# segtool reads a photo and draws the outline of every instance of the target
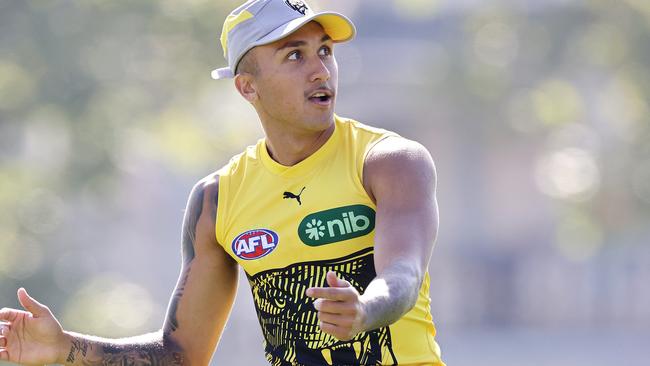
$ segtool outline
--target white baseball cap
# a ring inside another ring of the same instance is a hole
[[[310,21],[317,21],[334,42],[344,42],[353,38],[357,32],[351,20],[341,14],[334,12],[324,12],[314,13],[303,0],[250,0],[231,12],[224,22],[221,38],[222,47],[229,66],[213,70],[211,74],[213,79],[233,78],[238,64],[242,57],[253,47],[272,43],[291,34]]]

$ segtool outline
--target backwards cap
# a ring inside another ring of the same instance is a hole
[[[303,0],[250,0],[231,12],[224,22],[221,38],[221,42],[225,57],[228,61],[228,67],[212,70],[212,78],[216,79],[233,78],[240,60],[248,51],[254,47],[271,43],[288,36],[310,21],[317,21],[334,42],[344,42],[353,38],[356,32],[354,24],[344,15],[334,12],[326,12],[314,13]]]

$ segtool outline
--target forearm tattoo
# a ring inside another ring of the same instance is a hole
[[[96,366],[94,365],[109,366],[115,365],[124,366],[130,365],[137,366],[158,366],[183,365],[183,356],[180,352],[167,350],[161,345],[149,345],[142,347],[136,347],[134,350],[133,347],[119,347],[108,345],[103,347],[103,354],[100,362],[88,364],[88,366]]]
[[[83,339],[74,339],[69,355],[66,361],[67,363],[86,366],[179,366],[184,364],[184,359],[182,354],[175,345],[171,344],[171,341],[160,342],[160,341],[147,344],[123,345],[116,345],[99,343]]]
[[[183,223],[182,238],[183,271],[176,289],[170,302],[167,318],[163,332],[163,340],[155,340],[141,344],[135,344],[117,345],[106,342],[98,342],[81,338],[74,339],[69,353],[66,362],[74,365],[93,366],[152,366],[183,365],[184,361],[183,355],[179,347],[170,339],[169,335],[180,327],[177,317],[178,306],[184,293],[191,269],[192,262],[195,257],[195,247],[198,223],[203,211],[206,189],[202,186],[197,186],[192,193],[188,202]],[[204,206],[214,206],[208,212],[213,220],[216,220],[216,194],[210,197],[215,201]]]
[[[191,269],[192,262],[195,257],[195,246],[197,238],[197,229],[201,215],[208,214],[214,224],[216,218],[217,196],[216,189],[208,190],[203,186],[199,185],[193,191],[188,202],[183,223],[182,238],[183,272],[170,303],[162,339],[154,339],[149,342],[119,345],[113,344],[108,341],[98,341],[79,338],[74,339],[69,353],[66,362],[74,365],[93,366],[160,366],[183,365],[184,359],[181,348],[168,336],[179,328],[179,322],[177,316],[178,307],[185,290]],[[204,201],[207,193],[209,201]]]
[[[72,345],[68,356],[66,362],[70,363],[74,363],[75,359],[81,354],[82,357],[86,357],[89,347],[91,347],[87,341],[74,339],[72,341]]]

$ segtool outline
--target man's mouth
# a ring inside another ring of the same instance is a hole
[[[310,94],[311,95],[307,98],[312,102],[321,105],[329,105],[333,99],[334,94],[331,90],[327,89],[320,89],[316,91]]]

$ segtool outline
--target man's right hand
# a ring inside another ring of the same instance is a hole
[[[0,309],[0,360],[23,364],[48,364],[64,361],[59,354],[65,347],[66,338],[60,325],[47,306],[43,305],[28,295],[24,288],[20,288],[17,293],[19,302],[26,311],[7,308]]]

